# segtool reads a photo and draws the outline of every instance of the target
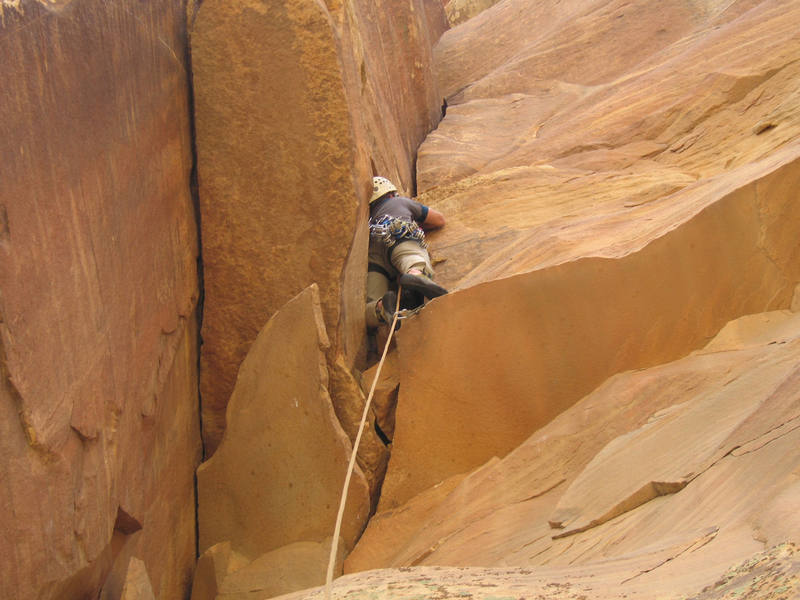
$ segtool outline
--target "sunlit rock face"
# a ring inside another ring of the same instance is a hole
[[[215,450],[225,426],[225,406],[233,388],[236,370],[261,326],[283,304],[313,282],[318,283],[325,321],[331,338],[331,363],[340,356],[349,369],[363,352],[363,301],[366,267],[366,207],[373,171],[391,177],[400,188],[413,193],[415,149],[441,116],[441,99],[432,74],[432,46],[446,26],[442,4],[421,1],[405,2],[353,0],[326,3],[295,0],[248,0],[235,3],[207,0],[199,7],[191,36],[205,286],[201,383],[204,435],[208,454]]]
[[[199,547],[202,552],[220,542],[230,542],[233,551],[253,560],[269,552],[296,542],[321,542],[332,534],[352,447],[335,414],[328,391],[329,380],[324,352],[329,344],[322,317],[317,287],[312,285],[280,309],[262,329],[241,366],[229,407],[229,426],[217,453],[197,470],[198,491]],[[357,470],[350,486],[350,500],[343,520],[342,537],[349,550],[363,529],[370,511],[368,485],[361,470]]]
[[[447,482],[431,489],[400,508],[378,515],[345,565],[346,572],[414,565],[547,566],[532,572],[551,581],[591,579],[601,597],[685,597],[715,583],[726,583],[725,571],[741,563],[757,565],[759,551],[782,554],[785,562],[760,597],[779,597],[782,588],[798,592],[796,570],[800,521],[794,508],[800,499],[796,473],[800,457],[800,395],[800,313],[784,310],[742,317],[729,323],[706,347],[676,361],[614,376],[536,433],[500,461],[496,457],[455,484]],[[488,577],[486,581],[499,586],[532,571],[526,570]],[[763,574],[745,570],[740,586],[746,588]],[[411,525],[404,515],[414,513]],[[617,585],[605,579],[613,574]],[[384,540],[395,541],[390,550]]]
[[[764,543],[779,543],[785,534],[791,540],[797,533],[797,517],[777,521],[768,516],[771,497],[779,511],[783,489],[789,498],[798,491],[786,474],[797,467],[798,449],[792,449],[800,400],[797,392],[800,313],[784,310],[743,317],[728,324],[708,346],[674,362],[616,375],[542,429],[499,462],[495,459],[467,477],[456,491],[445,490],[450,508],[476,506],[488,500],[469,483],[481,481],[492,498],[504,497],[503,505],[523,501],[528,505],[510,508],[532,517],[533,506],[547,506],[541,526],[549,535],[541,542],[553,552],[563,540],[585,531],[625,531],[625,539],[641,536],[655,540],[659,537],[644,530],[632,533],[645,526],[635,521],[656,511],[662,518],[652,518],[649,527],[676,528],[683,510],[688,523],[707,512],[703,518],[721,525],[728,520],[750,524],[754,537]],[[487,546],[473,555],[480,565],[497,550]],[[426,536],[450,539],[420,523],[419,528]],[[453,540],[438,545],[451,548],[453,553],[466,552]],[[627,513],[625,523],[611,523],[613,517]],[[518,486],[525,489],[526,500],[511,490]],[[514,527],[509,523],[495,523],[496,528]],[[451,527],[463,527],[454,515]],[[761,450],[774,443],[782,449]],[[530,557],[545,547],[531,548]],[[751,485],[743,485],[748,477],[755,477]],[[432,523],[443,517],[429,514]],[[495,519],[488,510],[482,518]],[[436,513],[448,514],[444,505]],[[484,533],[489,538],[499,531]]]
[[[436,273],[447,285],[464,287],[589,255],[618,256],[629,252],[695,214],[703,187],[722,179],[732,189],[749,180],[751,167],[795,142],[798,135],[797,42],[793,23],[798,7],[778,2],[632,3],[602,2],[503,2],[444,35],[436,48],[438,78],[448,99],[447,117],[419,149],[418,184],[426,199],[449,214],[448,227],[434,245],[441,262]]]
[[[653,599],[653,592],[644,586],[619,581],[617,562],[606,561],[586,568],[463,567],[425,566],[374,570],[345,576],[333,582],[332,593],[335,597],[345,597],[356,600],[370,600],[378,596],[412,600],[430,597],[514,598],[538,597],[550,600],[573,600],[581,598],[593,598],[601,600],[619,600],[623,598]],[[671,600],[725,600],[738,597],[780,600],[796,597],[800,592],[798,558],[800,551],[796,544],[787,542],[758,553],[747,559],[731,566],[720,579],[689,596],[669,589],[656,597]],[[325,589],[318,588],[283,596],[281,600],[298,600],[324,597]]]
[[[116,591],[132,599],[137,580],[161,599],[183,597],[195,558],[194,471],[200,458],[196,368],[197,352],[196,302],[198,297],[196,224],[190,191],[191,148],[185,27],[180,2],[39,1],[0,2],[0,190],[0,508],[0,533],[5,545],[0,562],[0,598],[95,598],[112,571],[118,575]]]
[[[419,186],[430,189],[421,198],[449,216],[446,229],[431,236],[438,277],[444,285],[461,291],[436,301],[399,334],[402,370],[420,374],[401,385],[394,449],[381,502],[386,509],[450,475],[473,468],[494,455],[504,455],[537,429],[619,370],[649,366],[680,357],[713,336],[725,322],[740,315],[787,306],[798,278],[798,135],[796,75],[800,45],[790,21],[800,9],[773,2],[698,7],[694,3],[672,2],[651,13],[651,4],[538,3],[528,16],[521,3],[504,2],[445,34],[435,49],[440,83],[452,94],[446,118],[420,149]],[[594,71],[582,70],[585,41],[576,31],[606,41],[591,47],[600,64]],[[511,37],[525,18],[541,21],[539,37]],[[550,98],[566,87],[582,86],[576,98]],[[468,160],[477,162],[461,173],[440,171]],[[505,32],[509,44],[494,46],[492,32]]]
[[[455,291],[433,301],[398,332],[400,387],[391,457],[377,517],[345,564],[345,571],[420,565],[547,568],[556,583],[568,572],[610,586],[599,597],[701,594],[724,596],[722,577],[730,567],[751,583],[759,576],[747,557],[765,556],[793,564],[800,525],[787,507],[797,501],[798,334],[796,288],[800,279],[800,103],[796,83],[800,74],[799,6],[778,2],[504,2],[445,33],[435,49],[437,74],[448,101],[446,117],[420,148],[417,178],[423,201],[447,215],[447,227],[429,237],[439,281]],[[792,568],[775,567],[790,584]]]
[[[800,280],[800,244],[785,228],[800,231],[796,191],[800,183],[800,159],[794,159],[769,173],[722,195],[718,185],[707,184],[704,197],[695,197],[695,210],[705,201],[706,206],[694,216],[638,250],[617,258],[588,257],[470,287],[434,301],[416,318],[405,324],[399,335],[401,379],[392,454],[380,504],[388,509],[447,477],[475,468],[493,456],[504,456],[532,433],[618,371],[650,367],[679,357],[702,345],[732,317],[789,306],[796,283]]]

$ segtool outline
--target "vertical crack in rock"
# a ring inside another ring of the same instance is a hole
[[[8,220],[8,216],[6,207],[4,204],[0,204],[0,243],[8,241],[10,238],[10,229]]]

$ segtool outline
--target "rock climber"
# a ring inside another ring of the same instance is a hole
[[[433,281],[434,274],[427,248],[424,232],[443,227],[446,220],[441,213],[409,198],[399,195],[393,183],[385,177],[375,176],[373,180],[373,191],[370,201],[370,238],[368,260],[366,321],[368,327],[374,328],[383,323],[391,323],[397,306],[396,283],[402,287],[400,308],[409,309],[421,306],[426,298],[430,299],[446,294],[447,290]]]

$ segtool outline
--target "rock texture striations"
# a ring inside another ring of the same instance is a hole
[[[655,365],[682,356],[713,336],[727,321],[740,315],[788,306],[798,277],[797,213],[798,155],[794,73],[799,47],[784,3],[770,2],[721,6],[674,2],[656,10],[648,3],[541,3],[527,16],[524,3],[504,2],[445,34],[436,49],[439,79],[451,95],[447,116],[419,151],[419,186],[431,189],[422,198],[451,216],[446,229],[433,238],[442,283],[464,291],[437,300],[399,335],[403,370],[425,369],[424,377],[411,376],[401,389],[393,454],[381,504],[388,509],[448,476],[475,468],[494,455],[505,455],[531,433],[618,371]],[[593,51],[608,58],[600,69],[584,71],[586,40],[580,37],[564,48],[561,43],[579,20],[583,36],[606,32]],[[501,49],[491,41],[497,31],[509,36],[522,26],[517,21],[543,18],[545,38],[512,37]],[[575,97],[550,98],[565,86],[582,86]],[[642,27],[663,27],[664,34],[643,36]]]
[[[439,280],[455,292],[433,301],[398,332],[400,385],[391,457],[377,515],[344,565],[346,573],[391,566],[402,570],[353,575],[342,580],[342,589],[357,597],[362,584],[421,593],[420,583],[438,581],[443,593],[514,594],[521,589],[547,597],[723,597],[746,590],[758,597],[790,598],[797,593],[796,553],[800,524],[789,507],[797,503],[798,421],[800,234],[800,99],[797,94],[800,7],[782,2],[536,2],[503,1],[444,34],[435,49],[437,77],[448,100],[446,117],[420,148],[417,177],[423,200],[448,215],[448,227],[430,237]]]
[[[371,375],[354,372],[362,358],[367,189],[370,176],[379,172],[447,215],[448,226],[429,237],[439,281],[453,290],[404,323],[359,455],[338,555],[336,597],[724,598],[790,599],[798,595],[800,427],[800,95],[800,5],[778,0],[502,0],[448,31],[439,0],[242,0],[189,2],[205,289],[202,355],[198,357],[197,227],[191,193],[192,152],[184,16],[175,2],[1,0],[0,4],[1,96],[5,119],[0,119],[0,451],[3,455],[0,530],[8,548],[0,562],[0,596],[12,598],[186,598],[198,545],[192,600],[262,598],[322,582],[344,471]],[[208,461],[198,469],[199,542],[195,537],[193,471],[200,459],[197,360]],[[451,0],[448,10],[489,5]],[[361,533],[381,490],[379,512]],[[389,466],[375,423],[392,450]],[[292,597],[322,597],[319,588]]]
[[[471,470],[495,455],[504,456],[528,436],[616,372],[647,367],[680,357],[716,333],[728,318],[789,304],[795,283],[800,279],[799,245],[783,228],[800,223],[795,194],[800,184],[800,161],[795,160],[722,196],[710,186],[704,211],[637,251],[618,258],[587,258],[473,287],[433,302],[419,318],[408,323],[399,337],[401,370],[410,375],[401,385],[392,459],[383,489],[382,507],[389,508],[451,475]],[[495,310],[509,321],[498,323]]]
[[[800,369],[800,313],[785,310],[744,317],[728,324],[704,349],[657,367],[618,374],[541,429],[503,459],[493,459],[455,485],[445,484],[424,492],[425,511],[415,511],[422,495],[401,508],[378,514],[344,567],[349,573],[383,566],[436,565],[525,566],[527,570],[478,575],[493,586],[506,585],[530,571],[550,581],[585,582],[600,597],[687,597],[722,579],[727,569],[748,561],[760,551],[783,556],[794,575],[776,579],[772,588],[798,591],[796,541],[800,532],[800,522],[793,508],[800,499],[796,473],[800,455]],[[403,514],[415,510],[413,525]],[[757,572],[744,580],[751,586]],[[395,541],[387,550],[385,539]]]
[[[0,420],[0,533],[5,545],[0,557],[0,598],[95,598],[110,576],[127,598],[142,597],[178,598],[187,592],[195,556],[194,474],[201,452],[197,403],[197,234],[189,182],[192,164],[184,19],[178,3],[82,0],[48,2],[0,1],[0,107]]]
[[[466,21],[495,4],[498,0],[445,0],[445,9],[448,21],[452,27]]]

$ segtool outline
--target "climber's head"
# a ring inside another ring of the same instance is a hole
[[[388,193],[397,191],[397,189],[391,181],[386,178],[378,176],[374,176],[373,179],[373,192],[370,200],[370,204],[383,197]]]

